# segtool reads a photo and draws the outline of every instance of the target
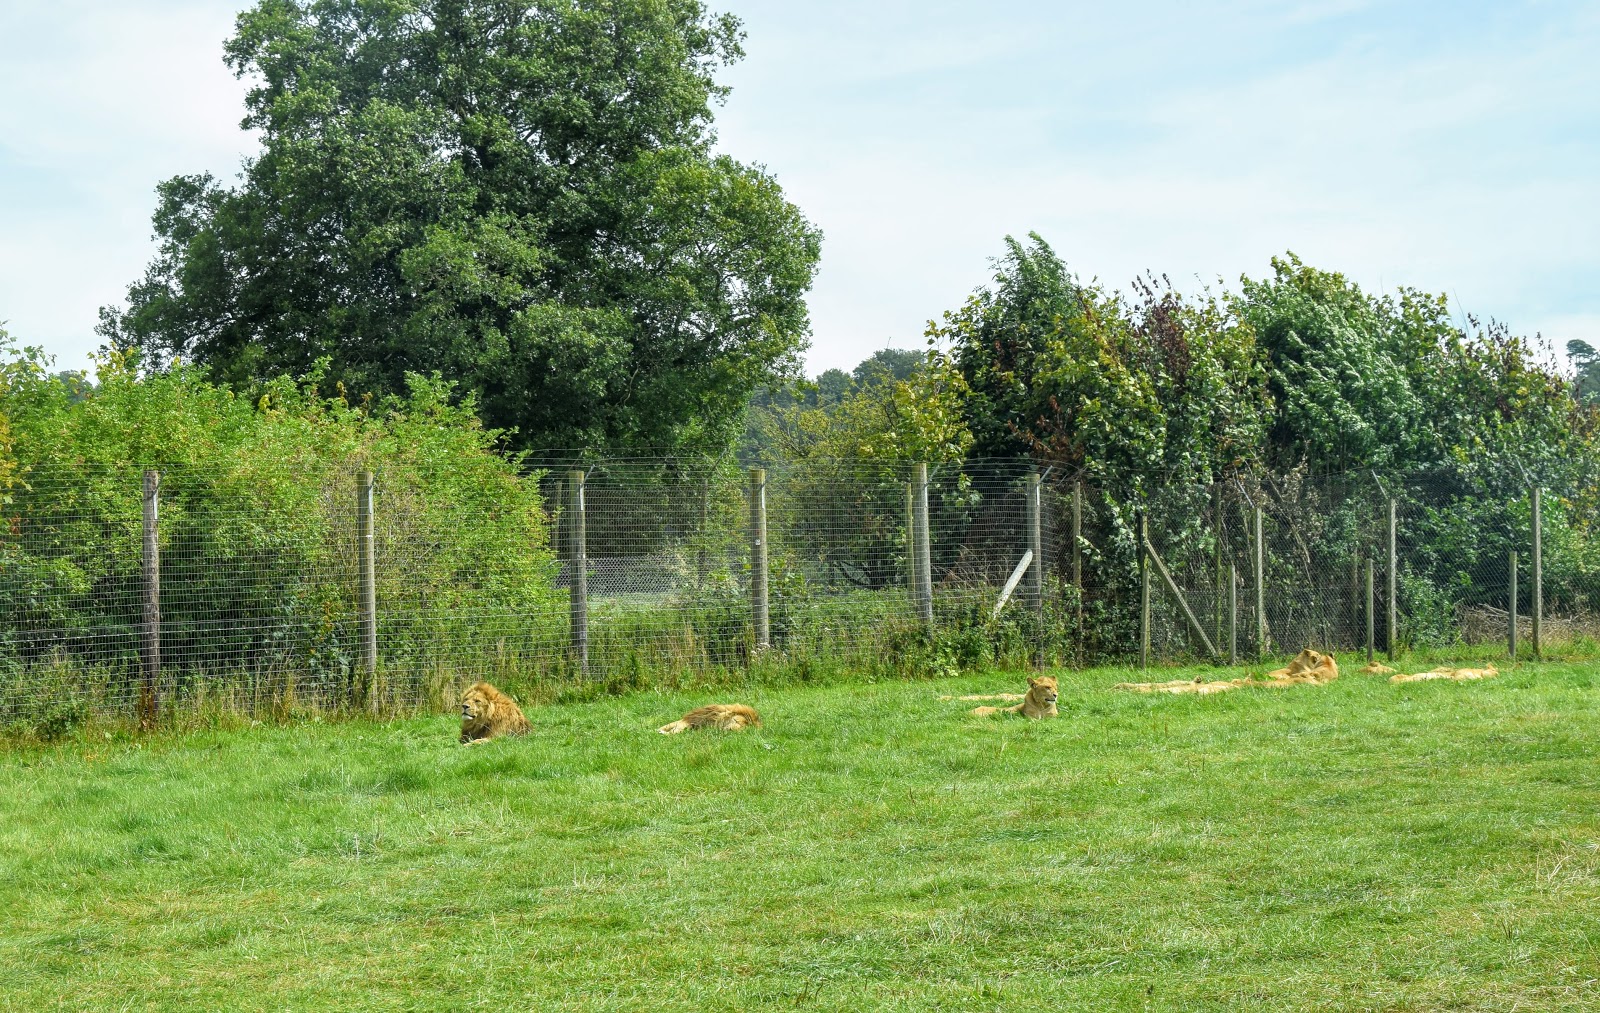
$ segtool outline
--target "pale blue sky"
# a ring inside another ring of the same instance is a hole
[[[767,166],[828,237],[812,305],[815,335],[810,369],[851,365],[884,343],[919,347],[924,324],[985,281],[1004,235],[1040,231],[1080,274],[1120,287],[1144,269],[1168,273],[1183,288],[1267,272],[1269,257],[1286,250],[1380,290],[1404,284],[1452,294],[1458,308],[1555,341],[1600,336],[1600,2],[1265,2],[1094,4],[731,0],[748,29],[748,59],[725,76],[736,91],[718,117],[724,149]],[[208,170],[228,179],[253,142],[237,130],[242,89],[219,61],[237,4],[207,0],[0,2],[0,318],[14,335],[77,367],[92,346],[96,307],[118,299],[148,261],[155,182],[176,173]]]

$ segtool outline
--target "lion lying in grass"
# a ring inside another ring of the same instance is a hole
[[[762,723],[756,710],[746,705],[738,704],[711,704],[691,710],[681,718],[657,729],[660,734],[676,734],[691,730],[710,729],[725,731],[739,731],[749,727],[762,728]]]
[[[1186,694],[1205,695],[1229,691],[1246,684],[1247,680],[1224,680],[1205,682],[1194,680],[1175,680],[1159,683],[1118,683],[1112,688],[1144,693]]]
[[[1254,685],[1283,686],[1302,684],[1322,685],[1338,679],[1338,668],[1333,656],[1322,654],[1309,648],[1301,651],[1286,667],[1268,673],[1259,680],[1252,680]]]
[[[1397,673],[1389,678],[1389,683],[1403,683],[1438,680],[1461,681],[1473,681],[1497,677],[1498,673],[1492,664],[1481,669],[1443,667],[1438,669],[1413,674]]]
[[[1281,688],[1296,685],[1324,685],[1338,678],[1337,665],[1332,655],[1325,655],[1310,649],[1301,651],[1286,667],[1270,672],[1259,678],[1247,678],[1202,682],[1199,678],[1158,683],[1119,683],[1112,688],[1144,693],[1187,694],[1206,695],[1224,692],[1238,688],[1255,686]]]
[[[467,745],[476,744],[497,737],[510,735],[517,736],[527,734],[532,728],[517,704],[508,696],[489,683],[479,682],[468,689],[461,701],[462,722],[460,742]]]
[[[1004,713],[1015,713],[1031,719],[1039,719],[1057,716],[1058,687],[1056,677],[1042,676],[1028,679],[1028,692],[1020,698],[1022,702],[1013,707],[1001,708],[988,706],[975,708],[970,713],[982,716]],[[1005,694],[994,696],[969,696],[960,698],[966,700],[989,699],[1019,699],[1015,694]]]

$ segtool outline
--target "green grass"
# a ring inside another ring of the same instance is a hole
[[[938,694],[1007,689],[1020,677],[749,691],[768,728],[744,735],[655,736],[652,728],[708,697],[649,693],[532,711],[532,737],[461,749],[449,719],[295,724],[128,739],[88,730],[60,744],[0,752],[0,1008],[823,1010],[1168,1009],[1600,1009],[1600,665],[1524,665],[1489,683],[1395,685],[1350,674],[1331,687],[1243,691],[1206,698],[1147,698],[1109,690],[1126,672],[1063,673],[1060,720],[976,719]]]

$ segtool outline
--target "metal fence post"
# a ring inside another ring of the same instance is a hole
[[[1366,647],[1366,660],[1370,667],[1375,661],[1375,600],[1373,560],[1367,557],[1364,564]]]
[[[1148,668],[1149,652],[1151,639],[1150,580],[1150,564],[1148,556],[1148,518],[1141,512],[1139,520],[1140,535],[1139,554],[1140,584],[1140,631],[1139,660],[1140,670]]]
[[[567,473],[568,498],[567,511],[569,516],[567,525],[570,573],[569,582],[570,612],[570,651],[581,674],[589,675],[589,644],[587,592],[586,518],[585,475],[584,470],[572,470]]]
[[[1228,568],[1228,662],[1230,666],[1236,665],[1238,661],[1237,646],[1237,566],[1230,561]]]
[[[766,495],[766,471],[759,468],[751,468],[749,472],[751,521],[751,587],[752,621],[756,651],[763,651],[770,647],[770,622],[768,592],[768,561]]]
[[[1518,598],[1517,577],[1518,559],[1516,549],[1509,552],[1508,610],[1508,654],[1511,661],[1516,661],[1518,646]]]
[[[1082,560],[1081,545],[1083,484],[1081,478],[1074,482],[1072,497],[1071,518],[1071,556],[1072,580],[1076,595],[1074,656],[1081,664],[1083,644],[1083,612],[1084,590],[1082,575]]]
[[[934,622],[930,525],[929,514],[929,487],[928,468],[925,463],[916,463],[914,467],[914,486],[913,509],[916,550],[916,602],[920,620],[931,629]]]
[[[360,637],[359,655],[360,691],[367,695],[370,708],[377,712],[379,693],[376,679],[377,663],[377,632],[374,501],[374,474],[369,470],[360,470],[357,477],[357,494],[358,602]]]
[[[1269,631],[1265,607],[1264,511],[1257,505],[1254,509],[1253,541],[1256,627],[1256,655],[1258,659],[1266,657],[1269,646]]]
[[[142,498],[142,617],[140,644],[141,685],[139,703],[139,718],[142,726],[148,728],[154,725],[159,715],[159,679],[161,663],[160,574],[160,555],[158,527],[160,472],[146,469],[143,473]]]
[[[1045,665],[1046,639],[1044,608],[1043,581],[1044,558],[1043,554],[1041,473],[1036,469],[1027,475],[1027,534],[1032,558],[1028,573],[1028,590],[1029,606],[1035,617],[1037,623],[1035,667],[1042,669]]]
[[[1542,659],[1542,527],[1541,516],[1542,490],[1536,486],[1531,491],[1532,549],[1532,646],[1535,659]]]
[[[1389,660],[1394,660],[1398,653],[1398,625],[1397,580],[1398,555],[1397,548],[1397,500],[1391,496],[1388,501],[1388,541],[1387,545],[1388,561],[1386,578],[1387,582],[1386,648]]]

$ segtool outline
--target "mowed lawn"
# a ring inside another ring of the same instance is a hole
[[[1020,676],[693,696],[648,695],[530,711],[534,735],[474,748],[456,746],[452,720],[296,725],[113,741],[85,737],[56,746],[0,753],[0,1008],[818,1010],[1173,1009],[1600,1009],[1600,666],[1524,665],[1488,683],[1396,685],[1350,673],[1331,686],[1159,699],[1111,691],[1127,672],[1062,673],[1062,716],[1053,722],[974,718],[939,694],[1010,689]],[[741,735],[656,736],[652,729],[697,703],[742,697],[761,708],[768,727]]]

